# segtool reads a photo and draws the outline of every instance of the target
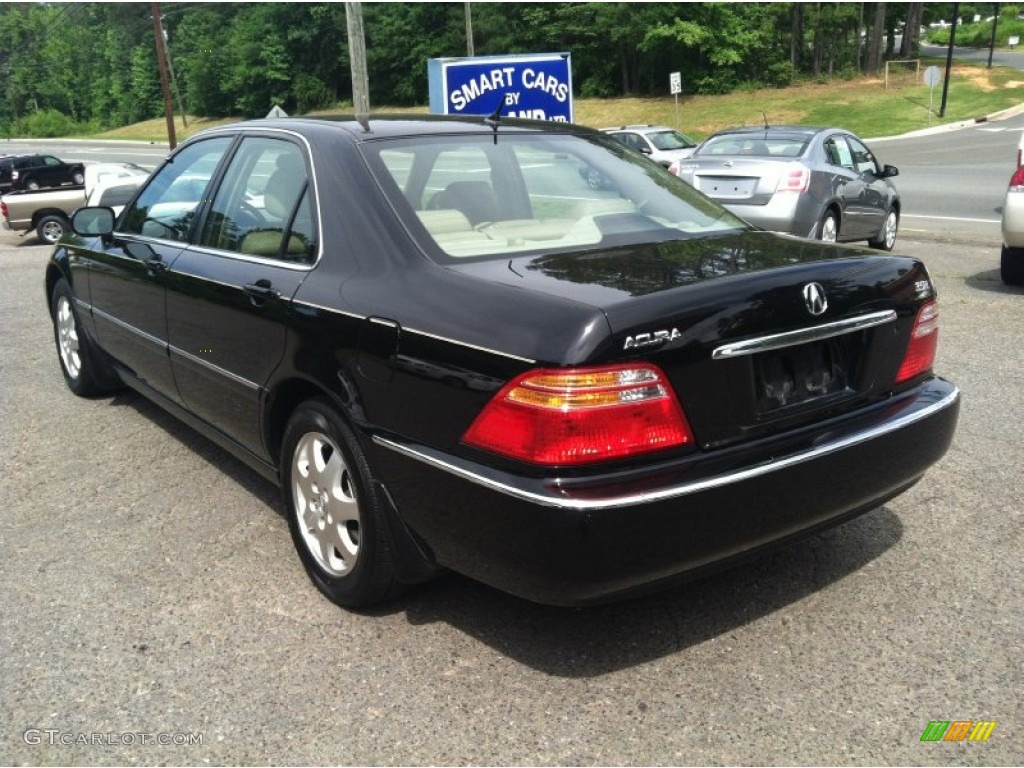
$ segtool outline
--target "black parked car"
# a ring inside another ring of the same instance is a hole
[[[663,169],[598,132],[565,124],[466,119],[265,120],[213,129],[188,140],[160,167],[116,221],[108,208],[81,208],[47,268],[46,287],[63,374],[72,391],[85,396],[128,383],[282,486],[294,545],[314,584],[336,603],[365,606],[446,567],[541,603],[586,604],[657,586],[869,511],[913,485],[947,449],[958,417],[959,390],[932,373],[938,323],[934,287],[921,261],[756,231]],[[607,181],[598,190],[586,183],[588,167]]]
[[[29,155],[16,155],[0,158],[0,193],[24,189],[32,190],[69,184],[81,186],[85,182],[84,169],[82,163],[67,163],[51,155],[27,154]]]

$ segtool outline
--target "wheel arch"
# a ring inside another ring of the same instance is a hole
[[[53,259],[47,264],[44,281],[46,306],[50,309],[52,304],[53,292],[59,280],[64,279],[72,286],[72,282],[70,276]],[[56,258],[57,254],[53,257]]]
[[[280,473],[283,459],[281,455],[285,430],[292,415],[302,403],[312,399],[322,399],[334,406],[339,416],[348,426],[356,440],[363,444],[362,434],[353,415],[351,405],[347,406],[342,397],[312,379],[294,376],[276,383],[268,395],[264,433],[267,449],[273,462]],[[386,535],[396,557],[393,563],[400,581],[405,584],[416,584],[433,578],[440,570],[431,549],[406,523],[385,484],[376,475],[371,478],[379,494]],[[363,453],[369,465],[371,459],[371,452],[363,445]],[[370,467],[373,476],[372,463]]]
[[[360,434],[350,411],[341,397],[317,381],[300,376],[291,376],[273,384],[266,397],[265,413],[263,433],[267,451],[275,465],[280,467],[282,443],[286,427],[291,416],[300,405],[307,400],[319,398],[329,401],[356,435]]]
[[[31,227],[33,228],[37,227],[40,221],[47,216],[56,216],[62,218],[70,226],[70,217],[65,211],[59,208],[44,208],[36,211],[32,214]]]

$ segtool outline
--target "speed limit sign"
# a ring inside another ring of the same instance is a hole
[[[670,74],[670,94],[677,94],[681,93],[681,72],[674,72]]]

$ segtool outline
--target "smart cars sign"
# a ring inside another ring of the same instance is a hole
[[[573,119],[572,102],[571,61],[569,53],[432,59],[427,62],[431,113],[458,115],[489,115],[503,102],[502,116],[567,122]]]

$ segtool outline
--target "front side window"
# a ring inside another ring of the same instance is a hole
[[[314,245],[312,218],[308,195],[306,167],[300,147],[288,140],[264,137],[246,137],[232,158],[204,223],[200,243],[207,247],[261,257],[306,262],[312,260]]]
[[[437,136],[369,142],[362,147],[375,177],[395,210],[412,232],[423,232],[428,252],[443,258],[498,258],[510,253],[569,251],[681,239],[729,230],[746,229],[742,221],[666,171],[637,157],[611,138],[592,139],[568,134],[500,134],[455,137]]]
[[[854,167],[857,172],[863,174],[879,174],[879,169],[874,157],[868,148],[864,144],[851,137],[847,137],[852,153]]]
[[[182,242],[187,242],[192,224],[220,161],[232,141],[231,137],[220,137],[196,142],[183,149],[159,170],[131,207],[124,212],[119,227],[120,232]]]

